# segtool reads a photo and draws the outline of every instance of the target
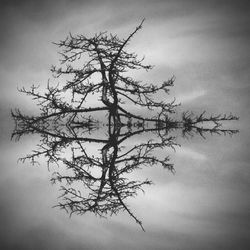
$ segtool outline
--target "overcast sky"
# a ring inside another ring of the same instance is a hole
[[[97,0],[90,1],[84,0],[35,1],[29,0],[0,0],[0,90],[1,96],[0,103],[1,127],[0,145],[1,153],[0,204],[2,240],[3,249],[231,249],[236,249],[240,245],[246,246],[249,233],[249,176],[249,133],[250,49],[250,9],[248,1],[214,0]],[[8,141],[13,126],[9,116],[10,108],[20,107],[31,112],[33,108],[29,99],[18,94],[17,87],[34,85],[46,86],[47,79],[51,77],[49,70],[52,64],[57,64],[59,59],[56,46],[52,43],[65,38],[69,32],[89,36],[102,31],[107,31],[125,38],[143,18],[146,18],[143,28],[132,40],[129,49],[145,57],[147,62],[156,66],[150,73],[140,72],[137,76],[150,82],[161,82],[175,75],[176,81],[172,93],[183,105],[183,109],[191,109],[197,112],[205,110],[212,113],[231,112],[240,116],[240,120],[236,126],[242,130],[236,138],[213,138],[207,142],[197,140],[195,145],[190,145],[185,141],[182,148],[178,150],[175,162],[179,167],[177,176],[165,177],[164,173],[149,172],[158,183],[143,196],[133,203],[149,230],[146,234],[139,231],[125,214],[111,221],[100,221],[90,216],[69,220],[65,215],[49,208],[54,204],[57,194],[51,191],[47,170],[16,166],[16,158],[31,149],[35,139],[26,139],[18,144]],[[148,216],[145,206],[152,211],[153,216]],[[171,204],[165,202],[173,199]]]

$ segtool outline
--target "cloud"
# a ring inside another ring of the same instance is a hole
[[[195,100],[200,97],[204,96],[206,93],[206,91],[204,90],[196,90],[198,91],[189,92],[191,93],[180,94],[176,96],[176,100],[177,104],[179,101],[181,104],[185,104],[185,103],[194,101]]]

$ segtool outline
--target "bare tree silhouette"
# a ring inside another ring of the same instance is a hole
[[[231,114],[206,116],[204,112],[197,116],[190,112],[183,113],[180,121],[170,117],[179,105],[174,100],[170,102],[158,101],[157,92],[163,91],[168,94],[170,89],[173,85],[175,78],[173,77],[161,84],[146,84],[127,76],[128,70],[151,70],[152,66],[143,64],[143,58],[139,59],[137,54],[128,52],[125,49],[134,35],[142,28],[143,20],[126,39],[120,39],[115,35],[104,32],[97,34],[91,38],[80,35],[70,35],[65,39],[56,44],[62,51],[61,67],[52,66],[51,71],[56,78],[60,78],[63,82],[53,87],[48,81],[46,91],[41,91],[37,86],[32,86],[30,90],[21,87],[20,92],[27,94],[36,100],[41,112],[37,115],[25,115],[18,109],[11,112],[16,125],[12,137],[18,140],[23,135],[30,134],[40,134],[41,138],[38,149],[20,160],[30,160],[34,165],[40,156],[46,157],[48,166],[53,163],[59,166],[65,166],[67,171],[62,173],[58,171],[54,173],[51,182],[56,183],[61,183],[61,201],[57,206],[71,213],[83,214],[89,211],[101,216],[116,214],[120,211],[126,211],[144,231],[142,223],[128,206],[127,199],[136,196],[139,190],[143,190],[144,185],[151,184],[150,180],[139,181],[128,179],[129,173],[145,165],[160,165],[174,173],[174,167],[169,161],[168,156],[160,160],[154,153],[156,149],[176,146],[175,138],[169,135],[171,130],[181,129],[183,136],[191,136],[198,133],[205,138],[205,133],[216,134],[235,134],[238,130],[222,129],[222,122],[235,120],[239,118]],[[131,148],[124,147],[124,142],[141,133],[154,133],[156,139],[145,142],[139,142]],[[107,130],[106,138],[97,138],[93,133],[104,125],[96,117],[98,113],[105,112],[107,116],[107,122],[104,126]],[[150,110],[155,114],[152,116],[146,116],[129,111],[127,107],[128,103]],[[100,144],[100,155],[90,155],[84,146],[85,142]],[[88,107],[89,100],[96,97],[96,104]],[[212,127],[205,127],[205,123],[213,123]],[[66,149],[70,149],[70,155],[64,153]]]

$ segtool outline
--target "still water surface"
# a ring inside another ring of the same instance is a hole
[[[89,213],[79,216],[73,214],[71,218],[62,210],[52,207],[60,202],[59,195],[60,184],[51,185],[50,180],[54,171],[59,171],[61,166],[56,166],[48,171],[45,159],[41,158],[38,166],[32,166],[29,162],[17,163],[17,159],[30,153],[35,149],[40,139],[40,135],[25,136],[19,142],[10,141],[10,136],[14,126],[7,114],[1,125],[2,132],[1,139],[1,175],[0,179],[1,205],[1,249],[166,249],[246,249],[250,246],[249,237],[249,207],[250,174],[248,158],[246,147],[248,134],[244,130],[234,136],[207,136],[206,140],[196,135],[192,138],[182,138],[178,132],[171,132],[176,137],[176,142],[182,146],[175,146],[175,151],[166,147],[156,151],[157,157],[170,156],[170,161],[174,164],[175,174],[161,166],[144,167],[131,173],[130,179],[148,179],[153,181],[153,185],[147,186],[134,198],[128,199],[127,205],[142,222],[146,232],[143,232],[130,215],[125,211],[104,219]],[[125,146],[132,146],[151,135],[142,135],[126,140]],[[96,144],[87,143],[85,146],[90,154],[98,152]]]

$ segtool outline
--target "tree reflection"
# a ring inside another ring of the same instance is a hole
[[[47,162],[48,168],[52,164],[56,164],[60,168],[52,174],[51,183],[59,183],[61,186],[61,194],[59,202],[56,206],[61,208],[72,214],[83,214],[87,212],[91,212],[102,217],[104,216],[116,214],[121,211],[126,211],[144,231],[142,223],[134,213],[127,203],[128,198],[137,196],[138,191],[143,191],[143,186],[152,184],[152,180],[131,180],[130,176],[133,171],[146,166],[160,166],[174,173],[174,165],[170,163],[169,156],[161,159],[155,153],[157,149],[173,148],[177,145],[176,138],[170,135],[173,130],[181,129],[183,137],[198,134],[204,137],[206,133],[215,134],[233,134],[239,132],[235,130],[220,129],[218,121],[226,119],[222,116],[204,118],[204,114],[198,117],[194,117],[190,114],[183,114],[183,122],[175,122],[169,123],[168,127],[157,124],[141,123],[136,122],[130,125],[115,127],[111,123],[107,126],[102,126],[90,117],[83,119],[81,125],[77,124],[64,124],[62,119],[57,117],[41,122],[34,122],[19,114],[12,114],[16,122],[16,127],[12,134],[13,138],[19,140],[21,136],[29,133],[41,135],[40,145],[31,154],[19,159],[23,162],[29,160],[34,164],[38,163],[38,158],[43,155]],[[135,145],[131,146],[127,143],[131,138],[144,133],[152,133],[154,139],[149,139],[143,142],[138,141]],[[96,138],[94,134],[97,129],[107,129],[107,134],[106,139]],[[209,121],[213,121],[215,126],[209,128],[205,128],[197,125],[201,120],[204,122]],[[99,154],[94,154],[88,151],[89,143],[99,146]],[[227,121],[231,117],[226,117]]]

